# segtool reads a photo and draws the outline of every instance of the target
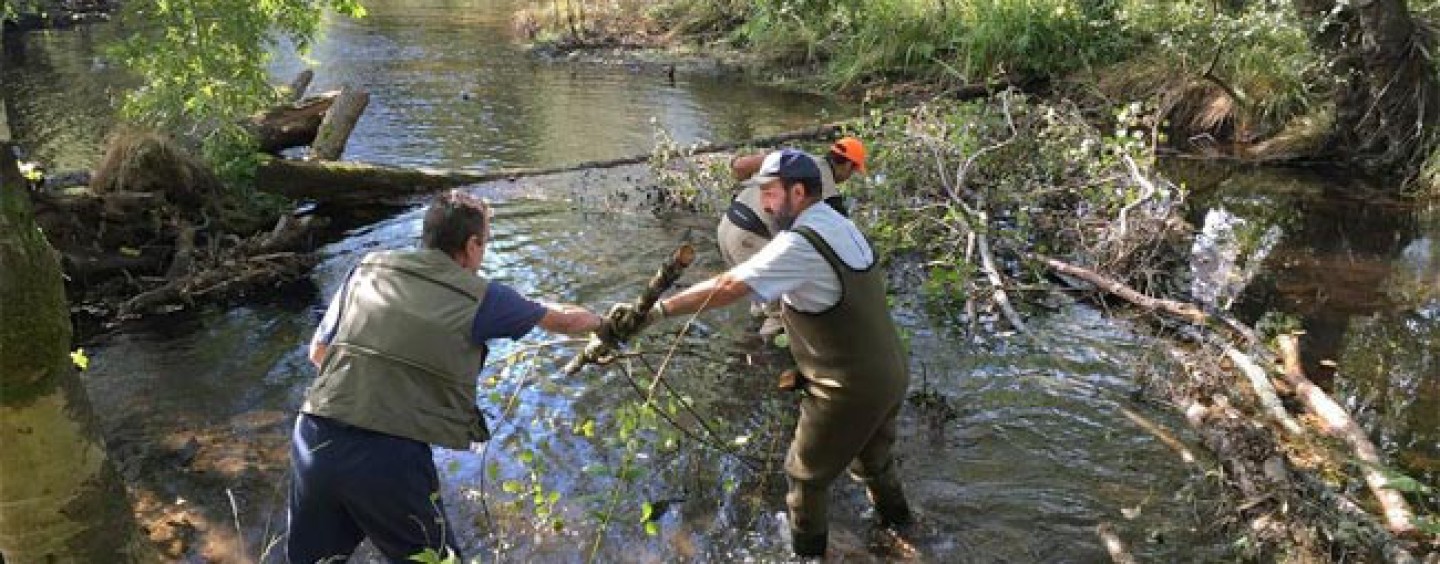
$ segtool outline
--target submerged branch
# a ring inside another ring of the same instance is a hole
[[[1414,514],[1409,505],[1400,493],[1389,486],[1389,481],[1381,471],[1385,466],[1374,444],[1344,408],[1332,399],[1306,376],[1300,362],[1298,337],[1293,334],[1278,336],[1277,341],[1284,367],[1284,378],[1293,388],[1297,397],[1323,424],[1322,430],[1328,435],[1342,439],[1360,462],[1361,472],[1369,489],[1380,503],[1388,529],[1398,535],[1407,535],[1415,533]]]

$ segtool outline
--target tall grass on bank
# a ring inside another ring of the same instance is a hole
[[[1130,58],[1098,70],[1092,81],[1102,93],[1115,99],[1154,99],[1181,130],[1227,132],[1227,137],[1242,141],[1275,135],[1304,117],[1325,111],[1333,83],[1325,69],[1325,60],[1311,48],[1308,24],[1300,20],[1288,2],[1269,0],[1252,2],[1240,11],[1216,10],[1211,4],[1198,2],[1140,3],[1115,11],[1117,25],[1142,39]]]

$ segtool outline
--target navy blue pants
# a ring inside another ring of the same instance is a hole
[[[408,562],[407,558],[430,548],[443,554],[446,545],[459,556],[454,532],[445,516],[439,493],[439,481],[429,445],[422,442],[350,426],[331,419],[301,413],[297,419],[292,440],[291,484],[288,507],[289,528],[286,551],[291,564],[312,564],[320,560],[344,561],[365,537],[392,562]]]

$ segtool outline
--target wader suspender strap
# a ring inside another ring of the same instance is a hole
[[[771,232],[755,211],[747,205],[733,199],[726,213],[726,217],[739,228],[768,239],[772,237]]]

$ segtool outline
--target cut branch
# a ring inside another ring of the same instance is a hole
[[[1289,414],[1281,402],[1266,370],[1257,363],[1249,356],[1235,348],[1227,346],[1224,351],[1226,356],[1247,379],[1259,400],[1264,411],[1270,417],[1288,433],[1292,436],[1299,436],[1303,434],[1303,430],[1295,420]]]
[[[1171,315],[1198,325],[1203,325],[1211,319],[1209,315],[1193,304],[1148,296],[1137,291],[1121,282],[1093,271],[1046,256],[1034,254],[1030,257],[1057,272],[1089,282],[1106,293],[1122,298],[1143,309]]]

